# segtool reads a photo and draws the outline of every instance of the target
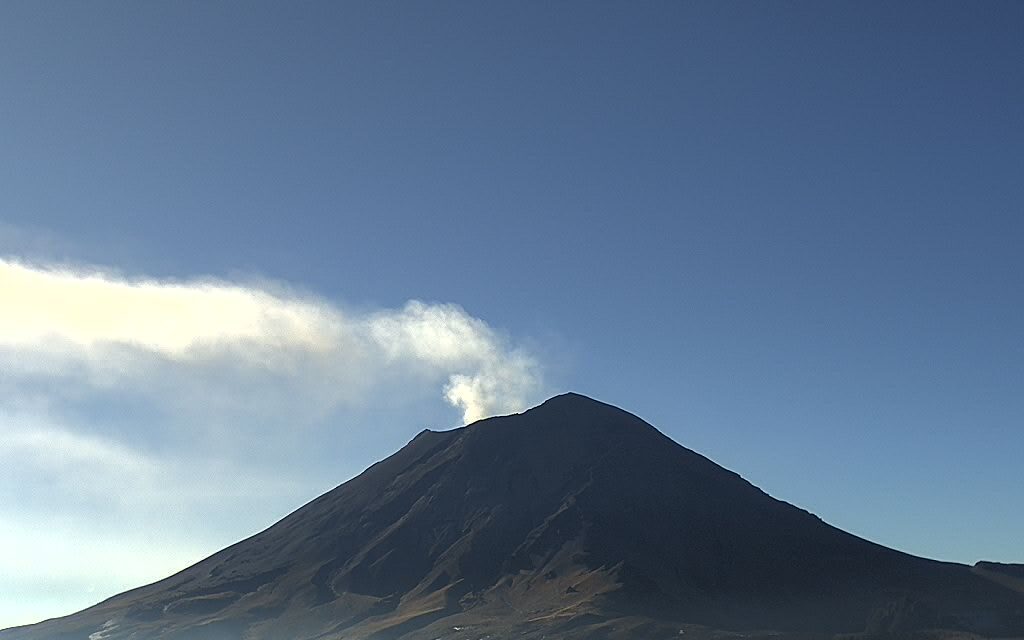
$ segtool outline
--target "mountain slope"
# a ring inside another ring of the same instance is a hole
[[[775,500],[730,471],[677,444],[629,412],[574,394],[565,394],[520,415],[488,419],[450,432],[423,431],[403,449],[265,530],[161,582],[125,593],[75,615],[0,633],[0,640],[187,638],[191,640],[340,638],[583,637],[664,637],[705,632],[688,624],[727,629],[771,629],[818,634],[942,627],[992,634],[1024,631],[1024,596],[974,573],[969,567],[912,557],[854,537],[789,504]]]

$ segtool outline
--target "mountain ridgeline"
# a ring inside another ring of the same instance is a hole
[[[521,414],[493,418],[445,432],[423,431],[399,451],[263,531],[157,583],[121,594],[74,615],[0,632],[0,640],[394,640],[477,640],[483,638],[716,638],[720,637],[829,638],[842,634],[864,637],[927,637],[1024,636],[1024,577],[1015,566],[983,563],[973,567],[918,558],[854,537],[793,506],[772,498],[736,474],[679,445],[636,416],[577,394],[564,394]]]

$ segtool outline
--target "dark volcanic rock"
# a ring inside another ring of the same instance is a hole
[[[1024,564],[1012,564],[983,561],[979,561],[975,566],[980,569],[1002,574],[1015,578],[1024,579]]]
[[[904,634],[911,632],[933,628],[939,626],[939,619],[934,609],[927,603],[913,598],[907,595],[902,595],[878,608],[870,615],[866,630],[868,634],[880,635]]]
[[[992,633],[1014,632],[1024,597],[965,566],[912,557],[854,537],[789,504],[775,500],[730,471],[677,444],[634,415],[582,396],[566,393],[522,414],[489,419],[449,432],[422,431],[406,447],[267,529],[165,580],[116,597],[72,616],[0,633],[0,640],[197,638],[221,639],[446,638],[516,637],[595,638],[726,637],[709,629],[774,629],[806,636],[870,630],[887,633],[933,625]]]
[[[1024,595],[1024,564],[1008,564],[1002,563],[981,561],[976,564],[973,569],[974,573],[1003,586],[1018,592]],[[1020,618],[1024,621],[1024,611],[1020,611]]]

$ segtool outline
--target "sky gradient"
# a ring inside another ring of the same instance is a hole
[[[63,614],[176,570],[267,525],[404,444],[423,428],[446,428],[483,414],[517,410],[564,389],[578,391],[637,413],[678,441],[841,528],[910,553],[949,560],[1024,562],[1024,473],[1024,72],[1024,4],[1011,2],[561,3],[11,3],[0,4],[0,568],[0,627]]]

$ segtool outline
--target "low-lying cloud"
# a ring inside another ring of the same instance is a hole
[[[324,406],[353,403],[387,381],[410,376],[439,387],[438,392],[469,421],[525,408],[541,390],[541,368],[536,358],[457,305],[410,301],[401,308],[368,312],[350,312],[329,301],[266,284],[258,285],[203,279],[176,282],[127,277],[99,269],[35,264],[0,259],[0,349],[9,366],[6,375],[41,377],[77,376],[95,386],[131,385],[169,370],[194,371],[199,379],[208,379],[224,368],[239,376],[266,375],[290,382],[290,388],[316,390],[308,396]]]

